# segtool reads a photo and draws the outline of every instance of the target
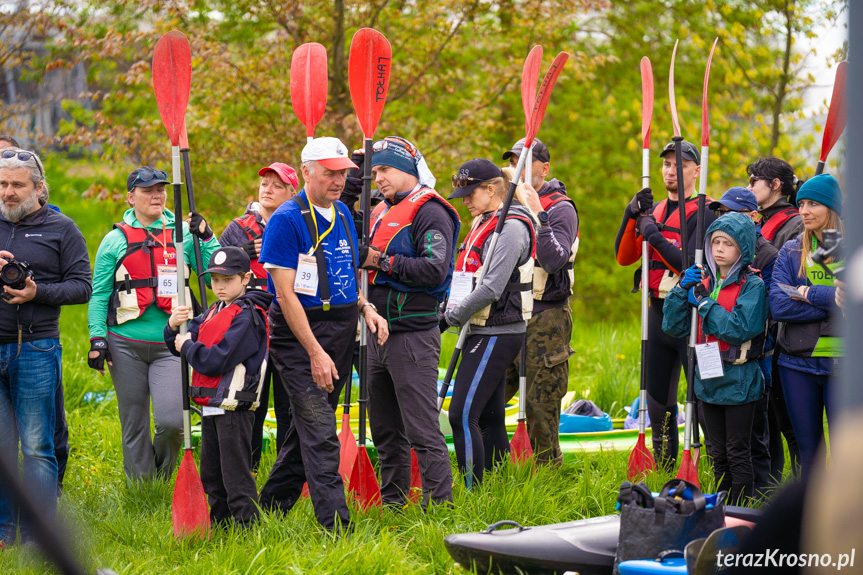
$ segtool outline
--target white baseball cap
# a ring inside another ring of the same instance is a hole
[[[319,162],[326,168],[332,170],[338,170],[354,168],[359,168],[350,159],[348,155],[348,149],[338,138],[332,137],[320,137],[312,140],[304,147],[301,153],[301,158],[302,162],[314,160]]]

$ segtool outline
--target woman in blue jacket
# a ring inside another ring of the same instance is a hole
[[[829,422],[832,412],[829,383],[841,355],[841,344],[836,316],[835,288],[832,274],[827,273],[810,258],[822,241],[822,230],[835,229],[844,235],[844,226],[841,219],[842,197],[838,182],[830,174],[821,174],[805,182],[797,194],[797,202],[804,225],[804,231],[782,247],[776,261],[769,301],[772,317],[781,323],[777,344],[781,352],[778,363],[789,413],[800,450],[802,473],[807,476],[815,462],[815,454],[824,436],[823,420],[825,408]],[[841,262],[831,262],[830,267],[839,266]]]
[[[749,269],[754,257],[756,241],[755,223],[748,217],[739,213],[730,213],[716,220],[707,230],[705,255],[706,265],[704,272],[694,265],[687,270],[679,285],[669,292],[664,305],[663,330],[673,337],[684,337],[690,335],[690,305],[695,306],[699,317],[698,343],[718,342],[718,351],[722,366],[721,374],[703,373],[703,365],[698,365],[695,378],[695,394],[702,402],[718,491],[729,491],[731,502],[738,503],[754,495],[754,474],[751,449],[752,426],[757,402],[764,394],[764,379],[757,360],[763,352],[768,312],[766,288],[761,278]]]

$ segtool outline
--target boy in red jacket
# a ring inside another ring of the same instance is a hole
[[[188,395],[202,408],[201,439],[201,479],[209,500],[211,522],[228,523],[232,521],[239,527],[246,528],[258,519],[257,490],[251,467],[251,436],[255,409],[259,406],[262,376],[266,369],[268,338],[266,311],[274,295],[263,290],[246,290],[251,278],[249,257],[241,248],[224,246],[212,254],[207,271],[211,276],[213,290],[218,299],[205,313],[190,320],[187,334],[178,334],[178,327],[190,318],[190,307],[179,306],[173,310],[164,331],[165,341],[172,353],[184,356],[194,371]]]

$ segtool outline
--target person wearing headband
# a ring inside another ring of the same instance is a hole
[[[423,504],[452,502],[452,478],[448,452],[440,427],[436,403],[440,340],[438,308],[450,287],[460,223],[457,211],[433,189],[435,181],[420,152],[407,139],[388,137],[374,143],[370,170],[378,190],[385,199],[372,211],[369,244],[360,247],[360,264],[369,271],[369,300],[387,320],[391,336],[385,346],[380,346],[370,337],[368,344],[369,420],[379,457],[383,503],[401,508],[408,503],[411,472],[411,446],[416,453],[422,478]]]

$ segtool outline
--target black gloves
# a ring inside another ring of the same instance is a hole
[[[251,240],[238,247],[244,250],[251,260],[254,260],[258,258],[258,255],[255,240]]]
[[[376,270],[380,269],[380,265],[381,251],[377,248],[373,246],[360,245],[359,250],[359,257],[360,267],[363,269],[372,270]]]
[[[105,361],[112,362],[111,354],[106,339],[102,337],[96,337],[91,340],[91,347],[90,354],[88,354],[88,365],[89,367],[102,373],[104,372],[104,365]],[[99,354],[92,357],[89,356],[94,353],[98,353]]]
[[[351,207],[356,203],[360,196],[362,191],[362,177],[364,173],[364,164],[365,154],[360,150],[356,150],[351,156],[351,161],[355,163],[358,167],[349,169],[344,188],[340,197],[340,201]]]
[[[441,333],[442,333],[446,332],[449,327],[450,327],[443,314],[440,318],[439,323],[439,329]]]
[[[203,241],[207,241],[213,237],[213,232],[203,217],[196,212],[190,212],[190,223],[189,221],[190,232]]]
[[[643,214],[636,217],[636,230],[637,234],[642,236],[650,241],[650,237],[655,234],[660,233],[656,223],[655,218],[651,215]]]
[[[629,205],[630,211],[630,216],[634,218],[641,214],[649,213],[649,212],[653,205],[654,200],[651,188],[644,188],[634,195]]]
[[[690,304],[696,307],[700,304],[703,299],[709,296],[708,288],[702,283],[699,282],[692,286],[687,293],[687,299]]]

